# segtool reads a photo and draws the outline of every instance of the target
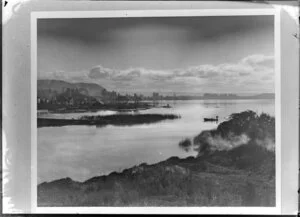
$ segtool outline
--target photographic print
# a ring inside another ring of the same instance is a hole
[[[275,119],[274,15],[244,15],[238,16],[149,17],[52,18],[37,18],[37,207],[44,207],[248,207],[276,207],[275,150]]]

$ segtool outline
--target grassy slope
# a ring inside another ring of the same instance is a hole
[[[69,178],[63,179],[48,183],[43,183],[38,186],[38,205],[41,206],[273,206],[275,203],[275,157],[273,152],[262,150],[260,146],[245,145],[230,151],[218,151],[195,158],[191,157],[184,159],[173,157],[165,161],[152,165],[142,164],[133,168],[127,169],[120,173],[112,173],[107,176],[95,177],[82,183],[73,181]]]

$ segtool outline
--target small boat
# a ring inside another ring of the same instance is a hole
[[[204,118],[204,122],[218,122],[218,116],[215,117],[217,118]]]

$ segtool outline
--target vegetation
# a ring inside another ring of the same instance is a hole
[[[192,143],[190,139],[187,138],[179,142],[179,146],[183,149],[187,151],[189,151],[190,147],[191,147]]]
[[[38,206],[265,206],[275,206],[275,152],[268,147],[263,141],[267,141],[265,134],[272,140],[275,136],[274,130],[275,119],[265,114],[258,115],[251,111],[231,115],[229,120],[220,124],[216,130],[206,131],[195,137],[193,143],[198,144],[199,156],[182,159],[175,157],[170,158],[165,161],[152,165],[142,164],[123,171],[119,173],[114,172],[106,176],[95,177],[83,182],[76,182],[69,178],[43,183],[38,186]],[[192,143],[188,138],[178,143],[184,147],[189,147]],[[228,148],[230,142],[236,144]],[[242,140],[241,137],[248,137]]]
[[[246,134],[249,136],[252,141],[258,139],[263,139],[267,136],[271,138],[274,142],[275,138],[275,118],[270,116],[267,114],[263,113],[259,115],[252,111],[248,110],[240,113],[235,113],[231,115],[229,120],[224,122],[219,125],[216,132],[221,134],[223,138],[224,137],[228,137],[229,133],[232,132],[237,135]]]
[[[275,146],[275,118],[263,113],[259,115],[252,111],[248,110],[240,113],[235,113],[231,115],[228,120],[223,122],[218,125],[217,129],[207,131],[203,131],[193,139],[193,148],[200,153],[210,151],[217,149],[228,149],[242,145],[247,144],[258,145],[270,150],[274,150]]]
[[[127,125],[144,124],[148,124],[157,122],[165,120],[172,120],[180,118],[180,116],[172,114],[113,114],[115,115],[99,116],[82,116],[81,118],[77,119],[57,119],[43,118],[39,118],[37,119],[37,123],[38,127],[55,126],[78,125],[94,125],[98,126],[113,125]]]

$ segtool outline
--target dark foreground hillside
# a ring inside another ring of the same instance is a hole
[[[119,173],[114,172],[106,176],[95,177],[83,182],[76,182],[69,178],[62,179],[47,183],[43,183],[38,186],[38,206],[275,206],[275,152],[268,147],[268,143],[272,140],[272,131],[262,123],[271,124],[274,119],[264,115],[259,116],[250,112],[232,116],[229,121],[221,123],[218,128],[209,134],[209,139],[205,140],[203,133],[194,138],[194,142],[206,144],[200,150],[198,145],[199,157],[191,157],[184,159],[173,157],[165,161],[152,165],[142,164]],[[227,141],[231,138],[236,142],[236,136],[242,135],[248,137],[243,143],[230,148],[223,149],[214,145],[212,149],[206,148],[212,140],[212,135]],[[230,136],[225,131],[236,124],[240,125],[236,132],[230,131]],[[263,127],[267,131],[268,139],[266,139],[262,131]],[[246,117],[246,121],[238,122],[236,118]],[[262,133],[255,139],[256,130]],[[223,132],[223,136],[218,133]]]

